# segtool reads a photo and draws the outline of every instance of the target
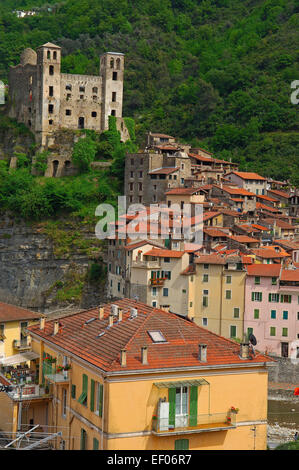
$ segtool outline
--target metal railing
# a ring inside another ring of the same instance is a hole
[[[163,418],[158,417],[152,421],[153,425],[152,430],[157,433],[162,432],[185,431],[189,429],[192,430],[199,429],[210,429],[220,427],[234,427],[235,423],[235,415],[226,413],[210,413],[212,414],[191,415],[187,415]]]
[[[19,349],[19,350],[23,349],[27,349],[31,348],[31,344],[28,340],[27,338],[23,340],[14,340],[13,342],[13,346],[15,349]]]

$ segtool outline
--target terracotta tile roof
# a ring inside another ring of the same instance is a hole
[[[291,270],[292,269],[288,270],[284,269],[283,271],[282,269],[281,280],[282,281],[288,281],[299,282],[299,269]]]
[[[230,173],[227,174],[234,174],[238,176],[243,179],[248,180],[262,180],[266,181],[266,179],[265,178],[261,176],[256,173],[250,172],[242,172],[234,171]]]
[[[149,244],[155,246],[159,246],[159,244],[149,240],[143,240],[138,242],[126,245],[124,248],[126,251],[130,251],[135,249],[136,248]]]
[[[287,248],[288,249],[295,250],[299,250],[299,241],[292,241],[284,239],[276,239],[272,242],[275,243]]]
[[[279,200],[265,195],[258,195],[256,196],[258,200],[259,199],[265,200],[271,202],[280,202]]]
[[[179,188],[173,188],[166,191],[165,192],[166,195],[170,195],[174,194],[174,195],[178,194],[179,195],[181,194],[192,195],[196,193],[201,191],[201,187],[197,188],[183,188],[177,187]]]
[[[254,243],[259,242],[259,240],[245,235],[240,235],[238,236],[230,236],[229,238],[238,242],[243,243]]]
[[[257,202],[256,205],[256,209],[261,209],[266,211],[275,213],[280,212],[280,210],[275,208],[273,208],[264,204]]]
[[[195,263],[198,264],[214,264],[218,265],[218,264],[222,265],[226,264],[226,260],[224,256],[221,256],[217,254],[211,254],[207,255],[201,255],[195,259]]]
[[[270,189],[266,191],[269,193],[269,191],[272,195],[272,193],[275,195],[285,198],[289,199],[291,197],[288,193],[284,191],[271,189],[271,191]]]
[[[257,196],[253,193],[243,188],[239,188],[235,187],[233,188],[227,185],[223,185],[222,188],[218,185],[212,185],[232,195],[237,195],[252,196],[256,197]]]
[[[107,372],[119,372],[147,370],[155,369],[195,367],[214,365],[239,365],[269,362],[273,360],[262,354],[258,354],[251,360],[241,360],[239,356],[240,350],[240,345],[233,341],[217,335],[180,316],[128,299],[122,299],[115,302],[123,311],[123,320],[119,323],[114,322],[113,326],[108,328],[108,316],[112,307],[108,304],[104,306],[104,318],[100,320],[98,316],[98,309],[93,309],[72,315],[62,320],[63,326],[57,334],[53,336],[53,321],[46,322],[45,329],[41,331],[37,325],[28,329],[35,335],[57,347]],[[199,343],[207,344],[207,362],[203,364],[198,359],[198,347]],[[160,331],[167,341],[163,343],[153,343],[148,331]],[[148,365],[141,364],[141,349],[144,345],[148,347]],[[126,349],[126,366],[122,367],[120,363],[120,354],[122,349]],[[138,313],[136,318],[130,319],[130,307],[136,308]],[[94,321],[84,325],[85,321],[96,318]],[[103,336],[97,337],[100,332],[105,332]]]
[[[215,217],[221,214],[219,213],[221,212],[215,211],[206,211],[205,213],[204,211],[203,217],[203,221],[205,221]]]
[[[286,229],[295,230],[295,227],[288,223],[283,220],[279,219],[274,218],[276,219],[266,218],[268,219],[265,219],[266,222],[277,226],[281,228]]]
[[[142,256],[164,257],[175,258],[179,258],[183,256],[184,252],[185,251],[181,251],[162,249],[154,248],[149,251],[143,254],[145,255]]]
[[[272,277],[278,277],[280,274],[281,269],[281,265],[280,264],[276,265],[272,264],[251,264],[246,267],[248,275],[251,276]]]
[[[13,305],[0,302],[0,323],[12,321],[27,320],[35,320],[39,319],[42,315],[39,313],[28,310],[21,307],[15,306]]]
[[[214,159],[209,157],[202,156],[197,154],[192,153],[188,153],[189,157],[194,158],[199,161],[213,163]]]
[[[269,231],[270,229],[268,227],[262,226],[258,224],[252,224],[252,227],[259,229],[257,230],[265,231]]]
[[[251,249],[251,252],[257,256],[261,258],[269,259],[282,258],[290,256],[290,255],[285,252],[283,253],[277,252],[273,249],[269,248],[260,248],[256,249]]]
[[[216,228],[212,227],[206,227],[202,230],[209,236],[214,237],[229,237],[229,235],[227,233],[220,230]]]
[[[242,264],[247,265],[253,264],[253,259],[249,256],[243,255],[241,256],[242,262]]]
[[[160,168],[153,170],[147,173],[150,175],[153,174],[170,174],[180,169],[178,168],[180,167],[163,167],[165,168]]]

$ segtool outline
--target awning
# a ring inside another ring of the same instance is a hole
[[[179,381],[165,382],[158,382],[153,384],[158,388],[175,388],[183,386],[183,387],[196,386],[209,385],[209,381],[208,383],[205,379],[198,379],[194,380]]]
[[[32,351],[31,351],[20,354],[19,354],[12,356],[7,357],[0,360],[0,364],[4,366],[8,366],[16,364],[20,364],[31,360],[39,358],[39,354]]]

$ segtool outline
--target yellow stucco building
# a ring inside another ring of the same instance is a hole
[[[194,273],[190,272],[189,279],[189,299],[188,316],[197,324],[213,332],[229,338],[243,338],[244,326],[245,279],[246,277],[246,271],[242,261],[242,257],[233,255],[229,256],[214,254],[202,255],[194,259]]]
[[[248,356],[248,344],[241,345],[203,329],[188,319],[129,299],[123,299],[103,307],[71,315],[55,321],[44,321],[29,328],[32,339],[32,349],[39,358],[39,384],[48,384],[50,399],[44,400],[47,407],[42,425],[53,432],[62,433],[53,442],[54,447],[70,450],[128,450],[265,449],[267,430],[267,367],[273,361],[260,353],[253,358]]]

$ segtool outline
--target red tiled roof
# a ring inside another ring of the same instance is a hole
[[[124,250],[130,251],[136,248],[149,244],[155,246],[159,246],[159,244],[149,240],[145,240],[130,244],[129,244],[124,247],[126,249]]]
[[[178,168],[180,167],[163,167],[165,168],[160,168],[153,170],[147,173],[150,175],[153,174],[170,174],[180,169]]]
[[[283,197],[289,199],[291,197],[288,193],[284,191],[271,189],[272,190],[267,190],[267,192],[270,192],[275,194],[281,197]]]
[[[212,163],[213,163],[214,159],[213,158],[207,157],[200,155],[192,153],[188,153],[189,157],[194,158],[199,161],[207,162]]]
[[[283,253],[277,252],[273,249],[269,248],[259,248],[257,249],[252,249],[251,252],[257,256],[263,258],[269,259],[282,258],[290,256],[286,253]]]
[[[195,259],[195,263],[198,264],[214,264],[218,265],[218,264],[222,265],[226,264],[226,258],[217,254],[210,254],[208,255],[201,255],[197,258]]]
[[[149,251],[143,254],[145,255],[142,256],[164,257],[175,258],[179,258],[183,256],[184,252],[185,251],[181,251],[162,249],[154,248]]]
[[[256,173],[250,172],[242,172],[234,171],[230,173],[227,174],[231,174],[232,173],[238,176],[243,179],[248,180],[262,180],[266,181],[266,179],[265,178],[261,176]]]
[[[257,202],[256,205],[256,209],[261,209],[266,211],[275,213],[280,212],[280,210],[275,208],[273,208],[264,204]]]
[[[246,267],[248,275],[251,276],[272,277],[277,277],[280,275],[281,265],[279,264],[251,264]]]
[[[207,345],[207,361],[204,366],[220,365],[261,364],[273,360],[262,354],[258,354],[252,359],[244,360],[240,359],[240,345],[233,341],[217,335],[180,316],[128,299],[123,299],[113,302],[123,309],[123,320],[118,323],[114,322],[113,326],[108,328],[108,316],[111,310],[111,305],[104,305],[104,319],[98,319],[98,309],[93,309],[68,316],[62,319],[63,327],[57,335],[53,335],[53,321],[46,322],[45,329],[41,330],[37,325],[29,328],[31,333],[50,343],[53,348],[57,347],[109,373],[115,371],[126,373],[127,370],[135,371],[172,368],[199,367],[204,364],[198,360],[198,345],[202,343]],[[148,331],[157,331],[161,331],[166,340],[166,343],[153,343]],[[148,347],[148,364],[144,365],[141,361],[141,349],[144,345]],[[126,366],[120,366],[120,354],[122,349],[126,349]],[[136,308],[138,312],[137,317],[130,319],[130,307]],[[94,317],[95,320],[87,324],[83,324]],[[102,332],[106,332],[102,336],[96,337]]]
[[[174,195],[178,194],[179,195],[181,194],[192,195],[196,193],[201,191],[201,188],[183,188],[177,187],[179,188],[173,188],[166,191],[165,192],[166,195],[170,195],[174,194]]]
[[[252,196],[256,196],[255,194],[243,188],[236,188],[238,187],[233,188],[224,184],[222,187],[218,185],[212,185],[220,189],[233,195],[237,195]]]
[[[229,235],[227,233],[220,230],[216,228],[212,227],[205,227],[203,230],[206,234],[212,237],[229,237]]]
[[[257,230],[265,231],[269,231],[270,229],[268,227],[262,226],[258,224],[252,224],[252,227],[259,229]]]
[[[277,240],[273,240],[273,243],[281,245],[287,248],[288,249],[295,250],[299,250],[299,241],[292,241],[285,239],[275,239]]]
[[[282,269],[281,280],[282,281],[288,281],[299,282],[299,269],[292,270],[288,270],[284,269],[283,271]]]
[[[27,320],[36,320],[40,318],[42,314],[28,310],[21,307],[15,306],[13,305],[0,302],[0,323],[12,321]]]
[[[258,200],[259,199],[265,200],[271,202],[280,202],[279,200],[265,195],[258,195],[256,196]]]
[[[243,243],[254,243],[259,242],[259,240],[245,235],[240,235],[238,236],[230,236],[229,238],[238,242]]]

